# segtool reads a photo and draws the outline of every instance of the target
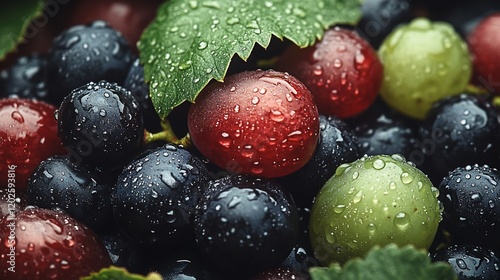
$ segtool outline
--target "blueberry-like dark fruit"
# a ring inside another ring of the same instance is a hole
[[[149,150],[128,164],[118,178],[116,186],[111,197],[115,219],[122,232],[135,243],[148,247],[156,247],[189,244],[195,240],[192,231],[192,224],[196,206],[210,179],[208,171],[203,162],[184,149],[170,144],[158,148]]]
[[[48,85],[53,102],[57,104],[74,89],[92,81],[106,80],[110,82],[123,83],[130,65],[132,58],[132,53],[129,44],[123,36],[117,31],[112,28],[104,21],[95,21],[85,25],[76,25],[62,32],[54,41],[51,49],[49,53],[48,64]]]
[[[194,225],[197,243],[207,260],[219,268],[228,271],[243,273],[255,273],[274,266],[283,261],[289,254],[296,242],[298,231],[298,218],[297,209],[291,196],[280,187],[276,182],[243,175],[229,176],[212,181],[199,203]]]
[[[138,103],[129,91],[115,84],[102,81],[98,83],[91,82],[75,90],[65,98],[56,114],[58,121],[58,133],[63,144],[71,154],[73,161],[84,162],[94,165],[110,168],[124,165],[124,163],[132,158],[139,149],[143,136],[143,119]]]
[[[28,204],[48,209],[55,209],[60,208],[74,218],[82,222],[92,229],[97,232],[105,230],[114,224],[114,219],[112,213],[110,198],[112,185],[103,174],[89,168],[83,165],[78,166],[72,163],[68,157],[60,156],[56,156],[43,161],[37,168],[29,179],[26,194]]]

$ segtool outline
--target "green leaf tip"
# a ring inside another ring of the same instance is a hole
[[[338,279],[347,280],[360,280],[364,279],[379,280],[398,280],[402,279],[423,280],[456,280],[458,277],[450,265],[443,262],[432,262],[426,251],[417,249],[412,246],[398,247],[397,245],[391,244],[382,248],[378,247],[371,249],[364,259],[356,258],[350,260],[342,267],[334,263],[330,268],[315,267],[310,269],[311,280],[334,280]]]
[[[144,65],[145,77],[149,83],[151,99],[160,117],[165,118],[171,110],[185,101],[193,102],[201,90],[212,80],[223,81],[233,56],[237,55],[244,60],[248,59],[255,44],[267,48],[273,36],[282,39],[286,38],[301,47],[310,46],[320,39],[327,28],[338,23],[355,24],[360,16],[360,2],[355,0],[222,0],[168,0],[161,6],[155,19],[144,32],[138,44],[141,61]]]
[[[101,269],[99,272],[92,273],[91,275],[81,278],[81,280],[163,280],[160,274],[154,273],[149,273],[148,275],[144,276],[136,274],[130,273],[124,268],[113,266],[109,266],[111,267]]]
[[[31,21],[42,14],[45,1],[39,0],[32,0],[28,1],[8,1],[7,3],[3,3],[4,7],[0,12],[0,61],[5,59],[6,55],[16,49],[17,45],[22,42],[27,40],[26,33]],[[28,34],[31,36],[34,34]]]

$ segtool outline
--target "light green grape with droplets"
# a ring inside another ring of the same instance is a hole
[[[311,211],[309,233],[315,256],[322,265],[328,266],[332,263],[344,263],[351,258],[364,257],[369,250],[376,245],[383,246],[394,243],[400,246],[412,245],[420,249],[428,249],[436,234],[441,217],[442,207],[438,200],[439,191],[432,184],[426,175],[400,155],[378,155],[374,156],[365,156],[352,163],[339,166],[334,175],[325,185],[316,198]]]
[[[471,61],[467,45],[450,24],[443,22],[432,22],[426,18],[417,18],[408,24],[396,28],[384,41],[379,49],[379,56],[384,66],[384,78],[380,93],[381,97],[387,104],[403,114],[416,119],[424,119],[427,113],[435,102],[445,97],[461,93],[465,90],[469,82],[472,71]]]

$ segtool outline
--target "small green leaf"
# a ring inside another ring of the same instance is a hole
[[[160,274],[154,273],[150,273],[146,276],[135,274],[129,273],[126,269],[118,267],[112,266],[108,268],[104,268],[97,272],[85,277],[82,277],[81,280],[163,280]]]
[[[457,276],[453,269],[447,263],[441,262],[432,262],[425,251],[416,249],[411,246],[407,246],[399,248],[395,245],[389,245],[383,248],[376,247],[371,250],[364,259],[351,259],[341,268],[337,263],[329,268],[314,267],[310,270],[311,280],[334,280],[338,279],[347,280],[360,280],[364,279],[377,280],[398,280],[402,279],[423,280],[456,280]]]
[[[216,0],[169,0],[160,7],[156,18],[145,31],[138,45],[141,61],[144,65],[145,77],[150,84],[150,95],[157,111],[164,119],[172,109],[186,100],[193,101],[201,90],[213,79],[223,81],[232,57],[236,54],[244,60],[248,59],[255,43],[267,48],[273,35],[281,39],[286,38],[301,47],[309,46],[322,37],[325,29],[337,23],[354,23],[360,18],[359,0]]]
[[[32,0],[28,1],[7,1],[6,3],[2,3],[2,9],[0,12],[0,60],[3,60],[8,53],[15,49],[18,43],[28,39],[24,35],[32,19],[41,14],[44,5],[44,1],[38,0]]]

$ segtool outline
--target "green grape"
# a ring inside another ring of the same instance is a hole
[[[465,90],[470,80],[472,69],[470,56],[466,44],[448,23],[440,22],[433,22],[425,18],[417,18],[408,24],[398,27],[385,39],[379,50],[379,55],[384,67],[384,79],[380,93],[384,101],[392,107],[404,114],[416,119],[424,119],[433,103],[445,97],[461,93]]]
[[[327,182],[318,195],[311,210],[310,227],[310,239],[316,257],[321,264],[327,266],[334,262],[342,263],[354,257],[362,257],[375,245],[383,246],[392,243],[402,246],[411,244],[417,248],[428,249],[434,239],[441,217],[442,208],[437,198],[439,192],[425,175],[411,163],[406,161],[401,155],[378,155],[374,156],[365,156],[350,164],[344,164],[338,167],[333,177]]]

